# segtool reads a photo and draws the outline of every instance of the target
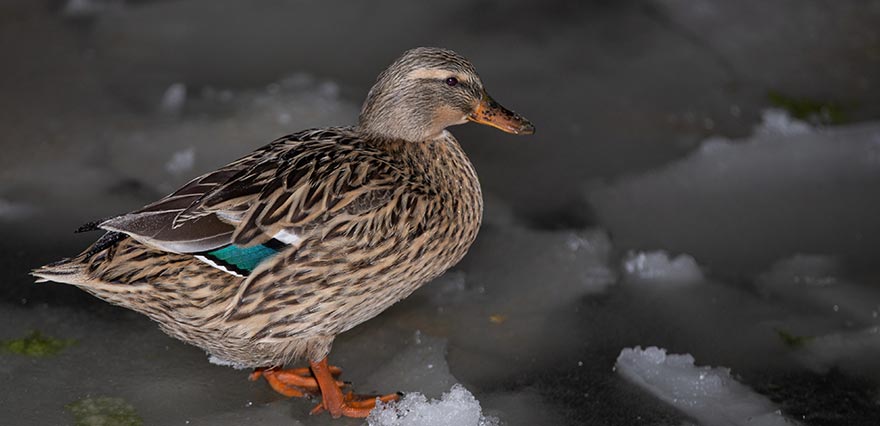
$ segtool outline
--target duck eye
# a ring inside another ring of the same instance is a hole
[[[454,77],[450,77],[446,79],[445,82],[448,86],[456,86],[458,83],[458,79]]]

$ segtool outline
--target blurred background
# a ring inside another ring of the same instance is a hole
[[[82,223],[135,209],[166,194],[193,177],[235,159],[281,135],[307,128],[354,124],[362,101],[377,74],[408,48],[426,45],[450,48],[472,60],[493,98],[535,122],[537,134],[518,138],[478,125],[451,128],[477,167],[486,197],[485,228],[463,264],[379,317],[340,337],[332,356],[359,390],[420,392],[437,400],[457,382],[475,397],[485,421],[518,424],[754,424],[880,425],[880,0],[836,0],[448,1],[436,4],[404,1],[62,0],[4,0],[0,8],[0,233],[0,424],[80,424],[101,415],[116,415],[116,424],[361,424],[308,415],[308,401],[286,401],[264,384],[245,381],[246,373],[207,363],[203,353],[163,335],[149,320],[60,284],[32,284],[29,269],[79,252],[99,235],[71,233]],[[692,355],[696,365],[655,352],[623,351],[641,345]],[[44,345],[45,352],[19,350],[29,344]],[[748,406],[731,414],[718,407]],[[718,379],[708,385],[699,371]]]

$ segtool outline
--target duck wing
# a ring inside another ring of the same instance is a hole
[[[167,251],[179,253],[198,253],[222,248],[231,244],[248,248],[268,243],[294,244],[298,239],[298,230],[306,226],[315,226],[341,214],[359,215],[387,204],[392,198],[394,189],[404,177],[386,153],[367,146],[345,128],[306,131],[283,137],[228,165],[194,179],[173,193],[136,211],[103,221],[97,226],[105,230],[124,233],[145,244]]]

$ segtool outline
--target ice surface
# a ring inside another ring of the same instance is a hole
[[[785,111],[778,109],[771,108],[762,111],[762,121],[760,125],[755,128],[755,135],[770,136],[776,135],[783,136],[801,135],[811,132],[814,128],[807,123],[793,118]]]
[[[831,369],[836,368],[858,377],[869,377],[875,380],[880,380],[880,368],[876,361],[880,355],[880,327],[875,326],[866,329],[838,332],[821,336],[810,336],[797,351],[795,355],[798,360],[810,369],[823,374],[828,373]]]
[[[757,285],[760,290],[771,297],[778,298],[803,310],[807,310],[849,327],[862,327],[880,325],[880,287],[856,281],[846,275],[845,268],[840,259],[832,256],[797,254],[774,263],[769,270],[758,277]]]
[[[462,385],[456,384],[438,400],[428,401],[424,395],[417,393],[407,394],[401,401],[394,403],[384,404],[378,409],[374,409],[366,422],[371,426],[498,426],[498,420],[492,417],[483,417],[479,402]]]
[[[615,365],[616,371],[624,377],[664,401],[683,411],[705,426],[790,425],[798,424],[783,417],[773,403],[732,378],[728,369],[695,366],[693,357],[689,354],[681,355],[667,354],[665,349],[654,347],[645,348],[636,347],[622,349]]]
[[[819,287],[832,286],[840,283],[840,274],[843,269],[839,260],[831,256],[799,254],[775,262],[769,271],[762,275],[761,281],[767,286],[780,287],[794,286],[800,289],[812,287]]]
[[[425,408],[459,382],[478,400],[484,417],[495,416],[505,425],[693,425],[696,419],[632,385],[610,369],[623,348],[649,344],[692,355],[702,364],[729,366],[739,382],[770,396],[784,413],[809,425],[878,425],[877,256],[880,248],[880,160],[880,66],[876,53],[880,32],[878,3],[859,0],[800,2],[791,0],[598,2],[447,1],[442,8],[400,0],[353,5],[339,1],[262,3],[235,0],[43,1],[3,1],[0,31],[0,120],[3,149],[0,159],[0,340],[19,338],[34,330],[79,343],[46,360],[0,352],[0,424],[73,424],[67,404],[95,396],[127,400],[148,425],[360,425],[363,421],[307,415],[315,401],[283,399],[264,383],[246,381],[246,372],[207,363],[204,352],[167,337],[144,317],[110,306],[66,285],[33,284],[28,269],[78,252],[97,236],[70,234],[80,223],[139,208],[202,172],[214,169],[280,136],[303,128],[354,123],[363,98],[378,72],[403,50],[418,45],[446,45],[473,59],[493,97],[535,121],[537,135],[519,138],[472,124],[451,129],[474,162],[486,196],[485,224],[472,251],[456,268],[376,318],[338,337],[330,357],[358,393],[385,393],[402,390],[425,394]],[[839,103],[845,108],[845,125],[813,128],[767,106],[769,91]],[[655,278],[638,285],[640,274],[686,275],[699,285],[660,284]],[[682,379],[704,370],[682,363]],[[169,87],[169,114],[159,111]]]
[[[0,194],[9,193],[14,195],[7,200],[8,205],[31,205],[50,212],[63,207],[69,217],[78,217],[78,223],[136,208],[175,189],[190,178],[236,159],[250,151],[294,130],[324,125],[340,125],[352,123],[357,114],[357,104],[340,99],[336,85],[298,72],[264,88],[245,90],[206,89],[197,96],[191,96],[183,103],[185,88],[176,84],[168,88],[166,98],[169,114],[186,116],[178,119],[137,117],[119,114],[97,139],[86,138],[79,149],[72,152],[56,152],[51,156],[26,154],[34,158],[29,163],[11,162],[0,171]],[[114,122],[129,123],[125,126],[113,126]],[[79,225],[64,223],[68,230]],[[48,222],[47,227],[57,226],[58,222]],[[60,175],[66,176],[62,182],[56,179]],[[57,156],[65,158],[59,162]]]
[[[765,130],[750,138],[738,140],[710,138],[688,156],[667,166],[612,182],[593,185],[587,192],[599,222],[611,232],[621,249],[660,247],[673,252],[689,253],[716,272],[759,272],[768,264],[791,253],[831,253],[847,257],[851,263],[869,265],[875,260],[872,254],[880,250],[880,223],[872,219],[880,216],[880,198],[865,195],[880,192],[880,124],[875,122],[848,126],[829,127],[805,133],[790,130],[791,124],[763,125]]]
[[[685,285],[701,282],[704,278],[702,272],[693,257],[686,254],[681,254],[671,259],[669,254],[663,251],[652,251],[650,252],[629,252],[623,261],[623,268],[627,281],[637,283],[674,285]]]
[[[767,297],[794,308],[800,317],[782,319],[777,325],[778,329],[797,339],[793,344],[793,356],[802,365],[821,374],[826,374],[832,369],[838,369],[859,376],[880,380],[880,366],[876,361],[880,356],[880,288],[848,276],[845,266],[839,258],[830,256],[797,254],[774,263],[768,271],[760,275],[756,281],[757,288]]]
[[[487,227],[481,231],[481,237],[462,266],[468,274],[448,274],[415,296],[427,298],[436,313],[420,319],[414,325],[427,332],[456,330],[456,348],[449,353],[451,367],[465,372],[473,380],[500,380],[509,368],[528,368],[552,362],[558,351],[564,351],[569,344],[567,338],[572,328],[580,328],[579,320],[569,315],[558,317],[547,313],[569,310],[573,302],[590,295],[603,294],[616,283],[617,272],[610,262],[612,246],[607,235],[600,230],[578,231],[541,231],[518,228]]]
[[[447,339],[430,336],[416,329],[410,344],[398,352],[382,366],[371,373],[362,384],[367,387],[376,389],[391,388],[404,393],[417,392],[428,397],[437,397],[458,381],[452,375],[446,360],[447,350]]]

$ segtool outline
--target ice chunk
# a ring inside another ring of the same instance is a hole
[[[796,423],[782,416],[779,410],[772,402],[733,379],[728,369],[724,368],[696,367],[692,355],[667,355],[666,350],[656,347],[640,348],[623,348],[615,365],[616,371],[625,378],[665,402],[674,406],[704,425],[728,425],[733,426],[744,425],[792,425]]]
[[[187,89],[185,84],[177,82],[170,85],[164,92],[160,102],[159,109],[160,113],[171,116],[177,116],[182,112],[187,96]]]
[[[588,188],[588,197],[599,223],[615,236],[615,243],[624,250],[642,247],[657,247],[691,254],[720,273],[758,273],[763,266],[785,253],[834,251],[859,264],[877,262],[872,256],[880,245],[880,227],[870,226],[880,214],[880,198],[864,196],[880,191],[880,122],[833,127],[798,133],[799,126],[780,120],[776,125],[765,125],[765,129],[785,130],[760,133],[753,137],[741,140],[710,139],[687,157],[670,165],[608,184],[600,183]]]
[[[623,261],[623,268],[627,282],[672,285],[684,285],[697,283],[703,281],[704,277],[700,268],[693,257],[686,254],[681,254],[671,259],[668,253],[664,251],[653,251],[649,252],[630,252]]]
[[[383,404],[378,408],[373,410],[367,420],[368,425],[373,426],[497,426],[499,422],[496,418],[483,416],[480,404],[471,393],[460,384],[455,384],[448,392],[444,393],[439,400],[435,399],[428,401],[426,397],[419,393],[409,393],[399,402],[387,404]]]
[[[792,118],[785,110],[770,108],[762,111],[762,123],[755,128],[755,135],[776,135],[787,136],[803,134],[813,131],[813,128],[808,123]]]

